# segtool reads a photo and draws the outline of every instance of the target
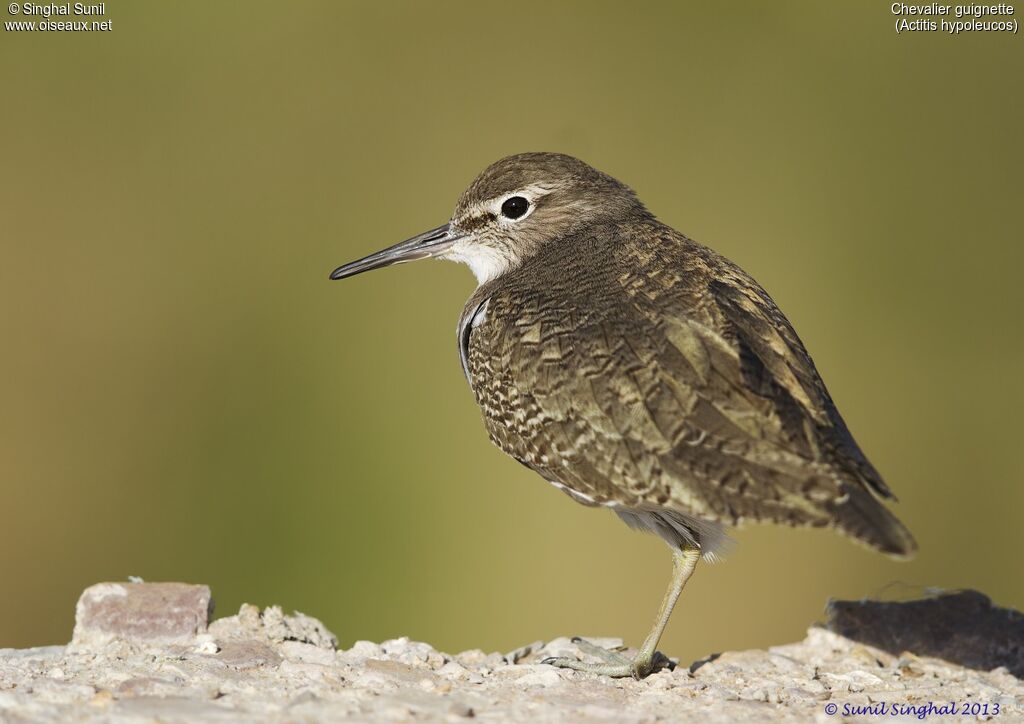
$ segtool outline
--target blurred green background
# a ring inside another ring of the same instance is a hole
[[[671,561],[662,542],[631,532],[609,513],[580,507],[490,445],[458,362],[454,324],[475,283],[464,267],[427,261],[330,284],[334,266],[446,221],[457,196],[479,170],[506,153],[551,149],[576,155],[632,185],[660,218],[738,261],[768,288],[799,330],[853,431],[902,501],[895,510],[917,535],[922,551],[911,564],[895,563],[829,533],[748,527],[725,563],[703,567],[691,582],[661,648],[681,657],[796,640],[830,597],[913,595],[926,586],[979,588],[1004,605],[1024,607],[1020,562],[1024,464],[1020,451],[1024,355],[1021,233],[1024,46],[1011,34],[896,34],[888,3],[326,2],[107,2],[108,33],[3,33],[0,43],[2,107],[0,354],[0,647],[66,642],[78,592],[91,583],[129,576],[209,583],[224,616],[246,601],[298,609],[322,618],[343,642],[409,635],[446,649],[507,650],[539,638],[577,634],[644,638],[667,581]]]

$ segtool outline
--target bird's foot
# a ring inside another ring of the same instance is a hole
[[[632,659],[624,656],[616,650],[606,649],[576,636],[572,640],[582,652],[603,660],[601,663],[591,663],[568,657],[551,657],[544,659],[540,663],[587,673],[618,678],[627,677],[642,679],[653,671],[657,664],[661,664],[664,657],[659,654],[652,653],[646,654],[642,652]]]
[[[629,663],[630,659],[621,653],[622,647],[617,647],[607,648],[597,645],[586,639],[577,636],[572,638],[571,642],[577,646],[584,654],[588,654],[610,664],[621,665]]]

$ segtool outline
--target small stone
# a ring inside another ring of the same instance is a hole
[[[848,703],[857,706],[871,706],[871,699],[865,693],[853,693],[842,698],[842,703]]]
[[[763,688],[753,687],[749,687],[739,692],[739,699],[742,700],[766,702],[768,700],[768,696]]]
[[[279,645],[280,650],[286,658],[309,663],[314,663],[324,665],[332,665],[338,661],[335,650],[318,647],[311,644],[294,641],[285,641]]]
[[[296,611],[289,615],[285,615],[279,606],[270,606],[262,611],[261,618],[264,635],[276,642],[293,641],[333,651],[337,648],[337,637],[322,624],[319,620]]]
[[[115,640],[150,643],[192,642],[198,634],[206,631],[213,604],[208,586],[177,583],[101,583],[87,588],[82,594],[76,606],[76,621],[72,641],[73,645],[80,648],[98,647]]]
[[[405,653],[410,647],[410,639],[407,637],[399,637],[401,638],[387,640],[381,643],[381,648],[387,655],[397,655]]]
[[[448,709],[449,715],[460,717],[469,718],[474,716],[474,710],[467,703],[455,701],[457,702],[452,702]]]
[[[221,649],[211,635],[207,634],[200,634],[196,640],[196,653],[207,655],[216,655]]]
[[[424,691],[445,694],[449,693],[452,689],[451,682],[429,677],[421,678],[417,683],[417,686]]]
[[[543,667],[523,667],[526,668],[535,668],[540,670],[535,670],[517,678],[515,683],[520,687],[529,687],[534,686],[546,688],[560,684],[562,679],[557,670],[550,667],[545,666]]]
[[[237,617],[239,624],[244,627],[250,629],[257,629],[261,627],[261,613],[259,607],[248,603],[243,603],[240,607]]]
[[[45,678],[37,681],[33,686],[32,693],[35,697],[41,700],[58,703],[67,703],[77,701],[90,701],[97,691],[92,685],[81,683],[73,683],[63,680]]]
[[[457,662],[453,660],[447,662],[437,670],[438,674],[452,680],[469,682],[470,683],[483,683],[483,677],[471,671]]]
[[[218,656],[218,660],[227,665],[241,669],[268,666],[276,666],[281,663],[282,657],[273,647],[264,642],[256,640],[231,640],[222,642]]]
[[[1004,695],[997,698],[995,701],[999,706],[1001,711],[1016,711],[1018,707],[1018,701],[1015,697],[1008,695]]]
[[[108,690],[102,690],[97,692],[89,701],[89,705],[100,708],[108,706],[113,702],[114,698],[113,694]]]
[[[828,699],[830,696],[830,692],[824,684],[819,679],[811,679],[801,684],[801,688],[813,694],[822,700]]]
[[[472,649],[456,654],[455,659],[462,663],[464,665],[470,666],[482,664],[487,660],[488,656],[486,653],[479,649]]]
[[[675,680],[668,671],[663,671],[650,674],[646,681],[648,690],[657,691],[665,691],[675,687]]]
[[[119,699],[149,696],[168,696],[176,693],[182,688],[172,680],[153,677],[140,677],[126,680],[119,684],[115,690]]]
[[[307,704],[313,704],[318,703],[319,699],[314,692],[307,689],[291,699],[287,706],[290,708],[300,707]]]
[[[354,643],[352,647],[344,653],[359,657],[377,657],[381,656],[383,652],[380,646],[372,642],[364,640],[359,640]]]
[[[779,703],[792,702],[799,704],[807,704],[820,700],[820,696],[805,689],[798,687],[786,687],[779,693]]]
[[[382,642],[381,647],[386,655],[398,661],[413,666],[438,669],[446,662],[446,658],[429,645],[421,642],[412,642],[406,637]]]

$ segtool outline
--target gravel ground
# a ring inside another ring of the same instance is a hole
[[[205,624],[211,608],[209,590],[200,585],[100,584],[87,589],[78,605],[75,636],[68,646],[0,650],[0,721],[332,721],[382,719],[521,721],[830,721],[847,714],[854,720],[950,720],[947,707],[956,707],[956,719],[1024,720],[1024,648],[1020,637],[1024,616],[992,606],[980,593],[945,595],[905,604],[838,602],[831,605],[829,628],[812,627],[802,642],[760,650],[727,652],[702,661],[669,666],[643,680],[611,679],[557,669],[537,663],[548,656],[586,656],[567,638],[537,643],[507,655],[470,651],[450,655],[405,638],[377,643],[361,641],[346,650],[337,650],[335,637],[315,618],[245,605],[237,615]],[[934,642],[926,657],[901,649],[905,641],[915,642],[915,632]],[[953,622],[963,630],[951,637],[945,629]],[[594,639],[599,645],[620,645],[621,641]]]

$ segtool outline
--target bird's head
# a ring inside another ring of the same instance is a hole
[[[462,194],[448,223],[336,269],[330,279],[342,279],[365,271],[423,258],[442,258],[467,263],[482,284],[515,267],[548,243],[555,243],[591,225],[647,213],[630,188],[572,156],[552,153],[525,153],[504,158],[485,169]]]

